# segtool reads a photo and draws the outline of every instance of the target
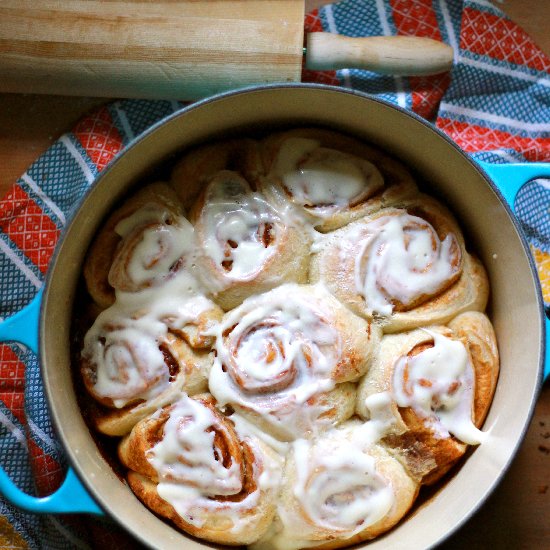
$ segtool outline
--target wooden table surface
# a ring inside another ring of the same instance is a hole
[[[500,485],[483,508],[446,544],[445,548],[492,549],[535,549],[550,548],[550,384],[546,384],[541,393],[529,431],[513,464]],[[0,197],[9,187],[43,151],[64,132],[69,130],[80,117],[90,109],[106,102],[103,98],[84,98],[7,94],[0,94]],[[526,30],[546,53],[550,55],[550,34],[548,30],[550,15],[550,3],[546,0],[504,0],[494,3]],[[328,2],[322,0],[306,0],[306,10]]]

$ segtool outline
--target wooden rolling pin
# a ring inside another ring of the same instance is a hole
[[[0,0],[0,92],[37,93],[107,97],[133,97],[190,100],[252,84],[300,81],[304,48],[304,0],[125,0]],[[398,37],[348,38],[327,33],[311,33],[308,38],[306,64],[311,69],[360,68],[395,74],[431,74],[447,71],[452,64],[453,52],[449,46],[429,39]]]

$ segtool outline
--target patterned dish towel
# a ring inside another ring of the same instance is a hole
[[[340,85],[371,93],[411,110],[432,121],[473,157],[498,163],[514,161],[550,161],[550,59],[540,51],[525,32],[488,1],[430,0],[349,0],[327,6],[306,15],[305,32],[323,30],[353,36],[389,35],[393,34],[427,36],[451,44],[456,52],[455,66],[450,74],[411,78],[382,76],[363,70],[343,70],[335,72],[304,72],[302,80]],[[153,123],[183,107],[179,102],[126,100],[111,103],[88,115],[49,149],[19,179],[0,202],[0,318],[8,317],[26,305],[40,288],[59,234],[81,196],[99,173],[126,145]],[[63,478],[64,457],[49,420],[36,357],[19,345],[0,345],[0,456],[9,475],[29,494],[45,495],[55,489]],[[55,517],[24,514],[0,499],[0,545],[4,548],[58,549],[65,548],[135,548],[137,544],[107,520],[80,516]],[[550,306],[550,185],[545,179],[525,185],[517,199],[516,210],[538,265],[546,304]]]

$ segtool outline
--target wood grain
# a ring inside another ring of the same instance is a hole
[[[91,89],[96,96],[171,99],[196,99],[226,91],[229,81],[235,88],[260,82],[296,81],[300,78],[302,57],[304,5],[302,0],[194,0],[190,2],[128,0],[55,2],[51,0],[4,0],[0,5],[0,92],[54,93],[64,95],[84,95]]]
[[[480,511],[445,544],[445,549],[535,549],[550,548],[550,385],[546,384],[542,391],[529,429],[514,462],[500,485]],[[32,95],[0,94],[0,197],[6,191],[19,175],[64,132],[69,130],[82,115],[92,108],[104,103],[105,99],[90,97],[67,97]],[[549,11],[548,0],[506,0],[494,3],[526,30],[546,53],[550,56],[550,35],[548,31]],[[306,0],[307,11],[329,1],[318,0]]]

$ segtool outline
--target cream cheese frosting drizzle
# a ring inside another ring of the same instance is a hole
[[[402,407],[410,407],[423,418],[439,437],[449,437],[449,433],[465,443],[474,445],[483,442],[487,435],[476,428],[472,421],[474,393],[474,376],[473,369],[467,350],[461,341],[451,339],[436,332],[428,332],[433,339],[433,346],[412,357],[402,357],[396,362],[393,378],[393,393],[398,405]]]
[[[317,140],[312,139],[292,137],[283,142],[275,162],[274,172],[282,181],[285,191],[296,204],[314,209],[319,216],[330,215],[333,211],[354,205],[366,199],[382,189],[384,184],[382,176],[376,167],[368,161],[331,149],[322,147]]]
[[[168,502],[187,523],[199,527],[212,520],[212,513],[218,518],[214,523],[219,529],[223,526],[232,532],[246,532],[247,525],[257,520],[255,509],[261,505],[262,494],[273,491],[279,482],[281,462],[275,456],[269,456],[263,452],[254,438],[244,434],[237,435],[230,421],[198,400],[192,399],[184,394],[170,409],[169,417],[164,425],[161,439],[147,453],[147,459],[158,474],[159,481],[157,488],[159,496]]]
[[[385,316],[391,315],[394,308],[393,300],[407,306],[423,296],[437,293],[460,271],[460,251],[454,234],[448,234],[442,242],[430,224],[421,218],[405,213],[394,216],[384,216],[369,223],[360,231],[367,230],[367,235],[362,235],[361,248],[355,258],[354,276],[356,290],[365,299],[369,312]]]
[[[246,280],[256,275],[263,265],[276,249],[276,244],[281,232],[281,217],[275,210],[259,193],[252,192],[247,182],[236,173],[224,171],[219,173],[209,185],[201,215],[201,227],[199,231],[204,252],[214,263],[219,271],[229,280]]]
[[[353,425],[353,440],[363,448],[367,448],[371,445],[379,442],[382,438],[395,429],[396,421],[393,409],[393,401],[391,392],[387,391],[382,391],[369,396],[364,400],[369,419],[359,425]]]
[[[341,355],[339,334],[329,323],[322,312],[304,298],[300,297],[297,285],[285,285],[275,290],[247,300],[238,308],[227,314],[223,321],[216,329],[216,348],[217,356],[210,374],[209,385],[211,392],[222,405],[229,403],[237,404],[261,414],[271,422],[279,423],[296,436],[297,424],[310,424],[314,419],[308,419],[308,414],[319,415],[320,411],[301,410],[300,406],[314,395],[333,388],[335,383],[329,378]]]
[[[300,439],[292,443],[292,464],[294,485],[291,492],[297,507],[279,506],[280,527],[268,536],[266,547],[281,550],[292,550],[314,546],[333,539],[348,539],[384,518],[392,508],[395,498],[391,483],[377,471],[375,458],[354,442],[339,436],[315,442]]]

